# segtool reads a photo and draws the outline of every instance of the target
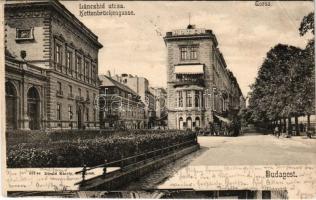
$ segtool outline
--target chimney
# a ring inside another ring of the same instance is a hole
[[[106,74],[108,77],[111,77],[111,74],[109,70],[108,70]]]

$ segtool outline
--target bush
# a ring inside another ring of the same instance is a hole
[[[186,141],[195,137],[194,133],[188,131],[184,132],[185,131],[143,130],[135,130],[131,131],[124,131],[113,133],[99,131],[85,132],[72,132],[61,134],[60,132],[48,133],[44,136],[36,136],[37,133],[22,133],[31,137],[22,139],[28,142],[19,144],[7,145],[7,161],[8,167],[65,167],[81,167],[84,163],[88,166],[95,166],[104,163],[104,159],[110,162],[112,161],[121,159],[121,156],[128,157],[141,152],[145,152],[165,147]]]

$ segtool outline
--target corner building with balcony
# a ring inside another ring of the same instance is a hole
[[[98,41],[98,37],[81,22],[59,2],[55,0],[46,0],[48,1],[8,2],[5,5],[5,71],[6,101],[7,105],[12,105],[7,108],[7,129],[57,129],[98,128],[98,114],[93,100],[98,94],[98,50],[103,47]]]
[[[228,70],[222,54],[219,49],[216,37],[211,30],[203,29],[197,29],[194,25],[190,25],[185,29],[176,30],[166,33],[164,39],[167,49],[167,95],[168,117],[168,125],[169,129],[198,129],[213,130],[219,126],[224,127],[224,123],[230,123],[230,114],[238,112],[240,108],[240,98],[242,94],[237,82],[233,80],[234,78],[233,74]],[[221,131],[216,131],[218,135]]]

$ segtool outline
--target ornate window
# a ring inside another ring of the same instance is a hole
[[[75,68],[76,73],[76,77],[79,77],[80,80],[82,77],[82,59],[78,54],[76,57],[76,70]]]
[[[89,108],[87,108],[86,111],[86,121],[89,122]]]
[[[81,90],[82,89],[78,88],[78,94],[80,98],[81,96]]]
[[[93,63],[91,69],[91,74],[92,84],[96,85],[96,67]]]
[[[61,119],[61,104],[59,103],[57,103],[57,120],[60,121]]]
[[[197,58],[197,47],[191,47],[190,50],[190,59],[192,60],[196,60]]]
[[[61,45],[56,43],[55,50],[55,61],[56,63],[61,65],[62,63],[62,52],[61,47],[62,49]]]
[[[58,88],[58,92],[61,92],[62,90],[62,86],[61,82],[57,82]]]
[[[181,60],[187,60],[187,48],[186,47],[182,47],[180,48],[181,54]]]
[[[72,87],[73,86],[69,85],[69,94],[72,94]]]
[[[195,107],[198,108],[200,107],[200,91],[195,91]]]
[[[192,96],[191,91],[186,91],[186,107],[192,107]]]
[[[66,66],[67,70],[66,73],[68,70],[69,74],[73,75],[72,74],[72,62],[73,64],[72,57],[72,52],[71,51],[67,51],[66,54]]]
[[[30,28],[26,29],[16,29],[16,40],[33,40],[34,38],[34,34],[33,32],[34,28]]]
[[[178,107],[183,107],[183,92],[182,91],[178,91]]]
[[[90,96],[89,94],[89,90],[86,90],[86,100],[89,101],[90,99],[89,95]]]
[[[56,91],[57,96],[63,96],[62,85],[62,83],[58,81],[57,84],[57,93]]]
[[[72,107],[70,104],[68,107],[69,120],[72,120],[73,118],[73,114]]]
[[[196,60],[198,57],[198,47],[196,46],[187,46],[183,47],[180,47],[180,59],[183,60]]]
[[[89,82],[89,72],[90,64],[87,60],[85,63],[84,74],[84,79],[85,81]]]
[[[95,123],[96,121],[96,109],[94,107],[93,112],[93,119]]]

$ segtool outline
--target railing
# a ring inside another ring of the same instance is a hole
[[[56,96],[61,97],[63,97],[63,91],[56,91]]]
[[[85,165],[84,165],[82,170],[74,173],[77,174],[81,174],[82,178],[82,181],[75,184],[79,184],[85,181],[86,181],[85,177],[88,171],[93,170],[99,168],[103,168],[103,176],[110,173],[107,173],[107,167],[114,166],[119,166],[121,170],[129,166],[142,162],[146,160],[155,158],[180,148],[182,147],[183,148],[190,145],[197,144],[197,135],[195,135],[195,138],[185,142],[179,143],[175,145],[171,145],[171,146],[143,153],[142,153],[132,156],[125,158],[123,158],[121,154],[121,160],[111,161],[113,162],[108,162],[105,159],[105,163],[93,167],[89,167],[89,168]]]
[[[25,61],[15,60],[17,59],[13,58],[6,56],[5,59],[6,67],[13,67],[21,70],[26,69],[29,71],[42,75],[46,76],[46,69],[41,68],[41,67],[36,66]]]
[[[68,99],[74,99],[74,94],[70,93],[68,95]]]
[[[76,96],[76,100],[78,101],[82,101],[83,102],[84,101],[84,97],[80,96]]]
[[[41,126],[43,129],[47,129],[49,130],[50,128],[55,129],[63,130],[74,129],[78,129],[78,122],[73,120],[41,120]],[[83,125],[86,128],[95,128],[99,127],[99,121],[88,121],[90,122],[85,121],[80,124],[82,125],[81,129],[83,129]],[[56,126],[57,125],[59,126]]]
[[[175,88],[177,86],[191,85],[195,85],[204,86],[205,83],[203,79],[197,79],[187,80],[183,80],[177,79],[174,83]]]

